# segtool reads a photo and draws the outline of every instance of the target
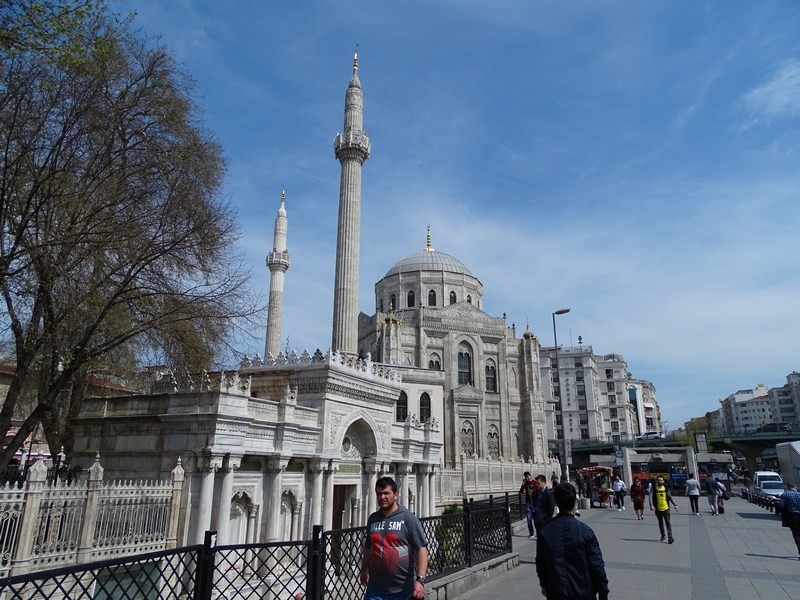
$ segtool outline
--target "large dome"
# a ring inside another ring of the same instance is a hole
[[[403,272],[434,271],[442,271],[463,274],[470,276],[472,275],[465,265],[455,258],[448,254],[431,249],[412,254],[395,263],[385,274],[384,278]]]

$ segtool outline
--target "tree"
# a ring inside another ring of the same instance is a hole
[[[179,69],[167,48],[132,33],[130,20],[109,15],[101,2],[83,3],[77,13],[69,3],[41,2],[0,2],[0,20],[12,34],[0,38],[0,283],[5,309],[2,323],[13,340],[16,370],[0,413],[0,430],[8,434],[19,398],[26,389],[35,389],[36,402],[10,444],[0,452],[0,468],[4,467],[33,428],[41,421],[54,452],[69,436],[64,423],[79,410],[87,374],[122,357],[139,357],[149,352],[194,369],[202,368],[225,345],[225,335],[259,312],[247,285],[249,274],[233,248],[238,235],[236,213],[219,191],[225,170],[220,145],[200,126],[190,77]],[[41,14],[43,4],[57,23]]]

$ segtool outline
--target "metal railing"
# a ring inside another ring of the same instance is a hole
[[[215,546],[216,532],[206,532],[204,544],[25,574],[0,579],[0,600],[20,600],[34,598],[81,600],[100,598],[208,600],[219,598],[234,600],[258,600],[265,598],[320,600],[327,598],[360,600],[364,593],[360,581],[360,567],[367,534],[366,527],[327,531],[323,532],[321,526],[314,526],[312,540],[261,544]],[[421,519],[429,544],[428,580],[432,580],[512,551],[510,500],[508,494],[504,501],[487,504],[464,503],[463,512]]]

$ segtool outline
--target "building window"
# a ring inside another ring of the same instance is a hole
[[[485,369],[485,387],[486,391],[493,392],[497,392],[496,369],[494,362],[490,359],[486,364]]]
[[[424,423],[430,419],[431,415],[431,399],[428,393],[423,393],[420,397],[420,421]]]
[[[577,384],[576,387],[578,396],[584,396],[586,395],[585,384]]]
[[[576,381],[584,381],[584,374],[582,370],[577,370],[575,374],[575,377]]]
[[[433,307],[437,306],[436,305],[436,294],[435,290],[430,290],[428,294],[428,306]]]
[[[499,429],[494,425],[490,425],[487,437],[487,453],[489,458],[496,459],[500,458],[499,441]]]
[[[461,344],[458,353],[458,384],[463,385],[472,383],[471,362],[471,349],[465,344]]]
[[[471,304],[472,302],[472,300],[471,295],[467,295],[467,303]]]
[[[405,392],[401,392],[400,396],[396,404],[396,411],[395,420],[399,422],[405,422],[408,415],[408,400],[407,396]]]
[[[616,403],[616,395],[614,394],[609,394],[608,397],[608,401],[610,405],[615,405]]]
[[[613,369],[606,369],[605,372],[606,379],[613,379]]]
[[[457,297],[455,292],[451,290],[449,298],[450,300],[450,304],[453,304],[457,302]]]
[[[410,308],[414,308],[415,306],[415,294],[413,290],[408,292],[407,297],[407,307]]]
[[[615,384],[612,382],[607,382],[607,391],[612,392],[616,391],[615,390]]]
[[[430,355],[428,368],[431,370],[441,370],[441,364],[440,357],[435,353]]]
[[[390,299],[389,305],[389,309],[390,311],[394,311],[396,306],[396,298],[394,294],[391,294]]]
[[[616,408],[611,408],[609,412],[610,412],[610,418],[616,419],[618,415],[618,412]]]

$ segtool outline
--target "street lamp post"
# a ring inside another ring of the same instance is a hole
[[[558,347],[556,325],[556,316],[565,314],[570,312],[571,308],[562,308],[552,313],[553,330],[554,336],[556,372],[556,379],[558,383],[560,412],[562,420],[562,436],[563,440],[562,449],[562,472],[565,476],[567,481],[569,481],[568,452],[568,442],[566,434],[566,424],[564,418],[564,404],[560,376],[560,371],[558,353]]]

